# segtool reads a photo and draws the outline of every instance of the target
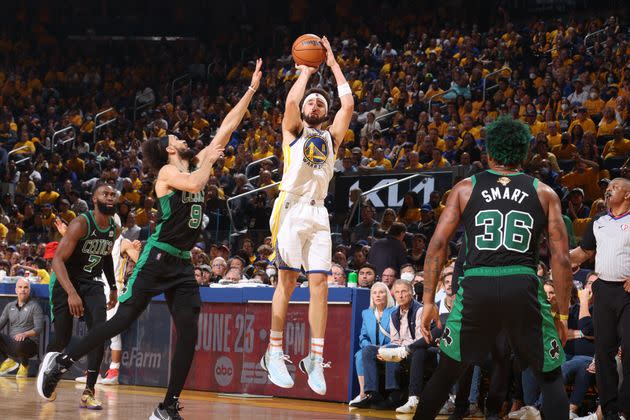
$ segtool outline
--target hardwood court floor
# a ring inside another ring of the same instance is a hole
[[[97,385],[97,396],[103,403],[103,411],[92,411],[78,408],[79,399],[84,385],[68,381],[60,381],[56,402],[46,402],[37,395],[34,378],[25,379],[5,378],[0,377],[0,419],[7,420],[53,419],[74,420],[106,420],[123,419],[128,420],[147,419],[156,406],[163,398],[166,389],[159,388],[132,386],[105,386]],[[236,419],[285,420],[302,419],[329,420],[412,419],[411,415],[397,415],[392,411],[356,410],[349,412],[347,404],[337,403],[330,403],[280,398],[241,398],[222,396],[212,392],[186,391],[182,394],[183,417],[187,420],[209,419],[228,420]]]
[[[17,380],[13,378],[0,378],[0,419],[79,419],[83,420],[138,419],[146,419],[163,397],[165,390],[161,388],[130,386],[105,386],[97,385],[97,396],[103,403],[103,411],[91,411],[77,408],[83,385],[68,381],[62,381],[58,388],[58,395],[55,402],[46,402],[39,397],[36,390],[34,378]],[[361,416],[349,415],[348,406],[340,403],[327,403],[279,398],[266,398],[262,399],[222,397],[215,393],[192,391],[185,391],[182,396],[183,415],[186,420],[209,419],[227,420],[232,419],[290,420],[295,419],[364,419],[395,418],[391,412],[377,412],[361,409]]]

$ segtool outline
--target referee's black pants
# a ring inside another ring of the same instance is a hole
[[[623,289],[623,282],[612,282],[599,279],[592,285],[593,295],[593,316],[595,340],[596,378],[603,413],[616,413],[620,411],[630,415],[630,294]],[[623,382],[620,391],[618,387],[619,379],[615,360],[620,344],[622,349]]]

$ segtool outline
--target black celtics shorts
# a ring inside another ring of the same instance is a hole
[[[154,296],[165,293],[168,302],[175,293],[182,298],[186,298],[190,305],[197,307],[201,306],[199,287],[195,279],[193,266],[187,253],[176,256],[174,251],[169,252],[158,247],[166,248],[161,243],[157,245],[148,240],[122,294],[118,299],[121,304],[129,304],[139,307],[146,307]]]
[[[470,363],[479,363],[485,360],[491,349],[497,335],[502,329],[507,332],[514,352],[524,366],[528,366],[536,371],[549,372],[561,366],[566,358],[552,318],[550,305],[547,301],[542,282],[532,268],[520,266],[507,266],[505,267],[480,267],[467,270],[459,280],[459,287],[454,304],[440,341],[440,350],[455,360]]]
[[[106,314],[106,299],[104,291],[104,283],[96,280],[92,281],[73,280],[73,286],[81,298],[84,308],[84,318],[90,325],[92,318],[97,319],[106,318],[98,314]],[[49,299],[51,315],[51,321],[60,320],[70,323],[71,328],[73,316],[70,313],[68,302],[68,296],[58,280],[55,273],[52,273],[49,285]]]

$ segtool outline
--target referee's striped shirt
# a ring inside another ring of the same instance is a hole
[[[615,217],[609,213],[603,213],[595,217],[588,226],[581,243],[581,248],[585,250],[596,250],[595,266],[595,270],[603,280],[614,282],[621,282],[630,277],[630,212]]]

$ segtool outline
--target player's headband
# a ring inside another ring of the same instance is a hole
[[[322,101],[324,103],[325,107],[325,112],[327,115],[328,111],[328,105],[327,101],[323,95],[319,93],[315,92],[312,92],[304,99],[302,107],[302,113],[304,113],[305,106],[308,101],[312,99],[318,99]]]

